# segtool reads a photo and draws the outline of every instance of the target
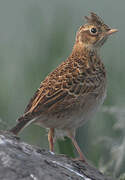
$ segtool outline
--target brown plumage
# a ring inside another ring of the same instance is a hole
[[[112,29],[103,22],[101,18],[96,15],[95,13],[91,13],[90,17],[85,17],[88,23],[80,27],[76,35],[76,41],[73,48],[71,55],[60,65],[51,73],[49,74],[41,84],[39,89],[36,92],[26,108],[24,114],[18,120],[18,124],[13,128],[10,131],[17,135],[21,130],[32,122],[37,124],[43,127],[50,128],[48,138],[50,146],[50,150],[53,151],[53,145],[54,129],[61,130],[69,137],[70,137],[80,156],[81,160],[85,161],[85,158],[78,145],[74,137],[76,128],[82,126],[85,121],[91,118],[98,108],[103,102],[106,94],[106,72],[103,64],[99,56],[99,49],[104,43],[107,39],[109,35],[117,31],[116,29]]]

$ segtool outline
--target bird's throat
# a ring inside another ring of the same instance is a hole
[[[93,47],[93,46],[81,43],[76,43],[73,48],[72,53],[72,55],[75,55],[76,57],[76,55],[88,57],[89,56],[92,54],[98,54],[99,49],[98,51],[98,49]]]

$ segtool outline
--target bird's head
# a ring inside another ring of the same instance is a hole
[[[118,31],[117,29],[111,29],[108,25],[104,24],[104,23],[100,17],[95,14],[96,13],[91,12],[91,13],[90,17],[85,16],[86,21],[87,19],[87,24],[84,25],[80,27],[76,35],[76,43],[80,43],[81,45],[83,44],[85,46],[92,48],[98,48],[102,46],[111,34],[112,34]]]

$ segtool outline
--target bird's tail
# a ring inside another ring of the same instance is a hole
[[[16,135],[24,128],[25,128],[25,127],[27,123],[26,121],[22,121],[18,122],[16,126],[15,126],[11,129],[9,131]]]
[[[35,120],[31,119],[33,118],[31,114],[29,114],[31,115],[27,114],[23,116],[18,119],[18,123],[15,125],[17,126],[15,126],[11,129],[9,131],[16,135],[27,126],[33,122]]]

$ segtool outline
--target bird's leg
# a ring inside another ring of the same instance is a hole
[[[68,131],[68,136],[72,141],[72,142],[76,149],[79,155],[79,159],[78,157],[77,160],[80,160],[84,162],[87,162],[85,157],[77,143],[77,142],[74,137],[74,134],[70,131]]]
[[[54,135],[54,128],[50,128],[48,134],[49,148],[51,152],[54,152],[54,145],[53,141]]]

